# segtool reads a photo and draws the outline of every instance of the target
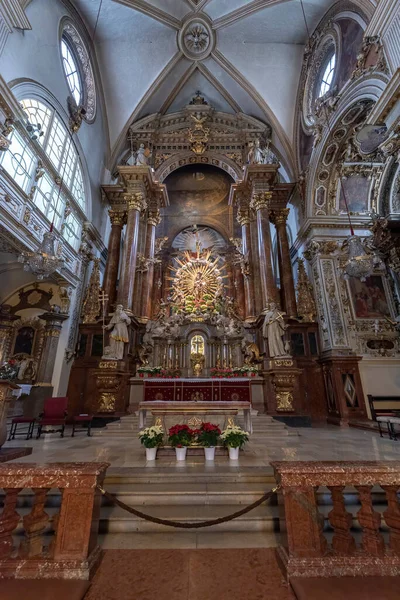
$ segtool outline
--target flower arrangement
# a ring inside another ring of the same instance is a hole
[[[17,378],[19,368],[16,360],[15,359],[11,359],[3,363],[3,364],[0,368],[0,379],[3,380],[13,380]]]
[[[162,368],[160,372],[160,377],[165,378],[179,378],[181,375],[181,370],[178,368]]]
[[[208,447],[213,447],[217,446],[219,438],[221,434],[221,430],[218,426],[208,422],[201,424],[200,428],[195,431],[196,435],[197,441],[201,446]]]
[[[240,448],[248,441],[249,437],[249,433],[245,431],[238,426],[234,425],[235,426],[228,426],[221,434],[220,438],[225,446],[232,448]]]
[[[258,371],[257,367],[253,365],[244,365],[241,367],[235,367],[233,370],[234,375],[237,376],[245,376],[249,374],[252,376],[256,375]]]
[[[164,432],[161,426],[151,426],[140,431],[138,435],[140,441],[145,448],[156,448],[162,445],[163,441]]]
[[[169,429],[169,436],[168,440],[171,446],[176,448],[180,448],[190,446],[195,436],[195,431],[191,429],[188,425],[184,424],[177,424]]]
[[[226,367],[215,367],[210,370],[211,377],[214,378],[229,378],[234,377],[234,373],[232,368]]]
[[[152,367],[148,366],[142,366],[137,369],[137,373],[138,373],[140,377],[142,377],[146,374],[150,377],[160,375],[162,368],[161,366]]]

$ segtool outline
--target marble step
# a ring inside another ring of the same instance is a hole
[[[170,506],[146,505],[144,512],[152,516],[189,523],[220,518],[235,512],[241,508],[236,505],[174,505]],[[169,533],[175,529],[145,520],[115,506],[109,507],[101,508],[99,527],[99,533],[159,532]],[[279,531],[278,506],[262,506],[253,509],[254,510],[231,521],[207,527],[207,531],[267,531],[272,532]]]
[[[232,548],[266,548],[277,547],[280,543],[280,536],[279,532],[259,531],[243,531],[228,532],[200,530],[186,531],[169,528],[168,534],[157,532],[111,533],[99,535],[99,543],[103,549],[181,549]]]

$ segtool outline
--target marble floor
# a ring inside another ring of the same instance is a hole
[[[192,468],[199,471],[249,467],[266,467],[274,460],[309,460],[313,461],[332,460],[336,461],[353,460],[398,460],[400,456],[400,443],[381,437],[375,433],[352,428],[341,428],[333,426],[305,428],[290,428],[290,435],[278,439],[271,439],[259,433],[253,434],[238,462],[231,463],[227,456],[217,456],[214,465],[206,465],[203,456],[195,456],[188,459],[182,466],[176,462],[173,456],[161,456],[154,462],[146,463],[144,450],[138,441],[136,431],[132,431],[132,437],[109,436],[106,430],[97,431],[94,436],[89,438],[82,432],[72,438],[68,428],[64,438],[60,438],[59,434],[47,434],[39,440],[33,439],[28,441],[21,437],[6,443],[3,447],[19,447],[28,446],[33,448],[32,454],[16,461],[24,463],[39,463],[74,461],[103,461],[110,462],[112,468],[127,468],[132,467],[154,469],[182,469]]]

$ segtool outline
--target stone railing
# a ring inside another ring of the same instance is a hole
[[[0,501],[3,506],[0,516],[0,578],[42,578],[89,579],[97,567],[101,554],[97,541],[101,495],[95,487],[103,482],[109,463],[54,463],[41,466],[27,463],[0,464],[0,489],[4,493]],[[51,516],[45,510],[48,492],[52,489],[60,489],[60,510]],[[21,500],[20,492],[27,489],[33,492],[32,508],[30,512],[21,518],[17,508]],[[25,537],[19,542],[19,532],[21,521]]]
[[[400,575],[400,510],[398,494],[400,487],[400,461],[384,462],[278,462],[272,463],[277,481],[281,486],[279,503],[282,511],[282,545],[278,550],[278,556],[288,578],[295,576],[320,577],[361,575],[365,576]],[[356,518],[361,529],[361,542],[357,543],[352,528],[354,515],[346,510],[346,492],[358,494]],[[317,499],[318,488],[327,486],[333,506],[327,517],[327,522],[319,511]],[[380,489],[374,486],[380,486],[386,499],[385,509],[382,514],[374,509],[372,492]],[[386,541],[382,533],[383,520],[389,533]]]

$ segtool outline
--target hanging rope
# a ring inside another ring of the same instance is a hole
[[[265,494],[255,502],[240,510],[227,516],[212,520],[188,523],[154,517],[127,505],[119,500],[113,495],[108,492],[98,485],[97,488],[102,494],[105,497],[115,505],[132,514],[147,521],[176,528],[189,529],[196,529],[209,527],[233,520],[247,513],[256,508],[269,499],[280,490],[280,485],[274,488]]]

